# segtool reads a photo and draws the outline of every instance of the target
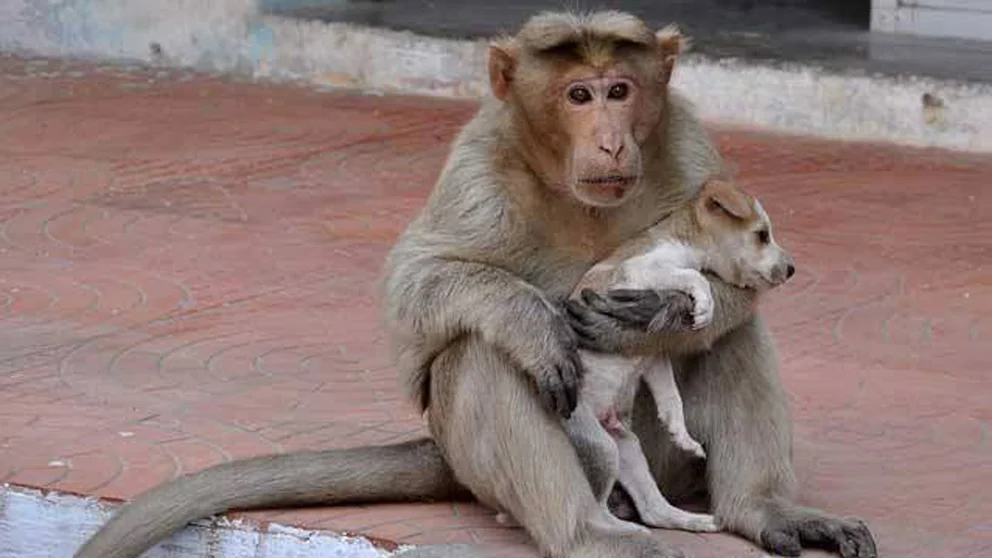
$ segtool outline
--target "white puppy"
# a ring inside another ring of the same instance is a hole
[[[709,283],[699,271],[708,270],[730,284],[762,291],[782,284],[795,273],[793,257],[775,243],[769,218],[758,201],[725,180],[711,179],[671,216],[624,245],[591,269],[574,289],[573,298],[588,288],[601,292],[611,289],[679,289],[692,297],[694,304],[692,328],[705,328],[712,318],[714,305]],[[671,505],[661,493],[650,472],[639,442],[624,421],[630,414],[636,389],[642,377],[656,401],[660,420],[667,426],[674,444],[703,459],[706,451],[686,430],[682,401],[677,387],[671,362],[665,355],[637,357],[581,351],[585,372],[577,409],[565,424],[573,439],[595,444],[616,458],[614,476],[629,493],[645,525],[693,531],[716,531],[718,527],[712,515],[691,513]],[[621,528],[632,529],[632,525],[606,513]],[[610,488],[600,498],[604,508]]]

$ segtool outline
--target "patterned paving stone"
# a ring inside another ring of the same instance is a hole
[[[421,433],[420,420],[401,397],[380,328],[376,279],[387,247],[423,201],[443,162],[449,141],[471,114],[474,105],[432,99],[364,97],[234,81],[189,73],[6,57],[0,65],[0,481],[124,499],[179,474],[238,457],[303,448],[330,448],[403,440]],[[934,151],[818,141],[715,128],[714,136],[748,188],[764,199],[782,239],[797,255],[797,280],[768,298],[765,311],[780,343],[783,376],[792,400],[796,423],[796,460],[805,504],[866,517],[877,532],[884,556],[961,558],[992,555],[989,344],[992,326],[992,159]],[[366,535],[399,543],[464,542],[489,545],[502,556],[534,556],[521,530],[501,528],[480,505],[440,503],[428,505],[380,505],[248,513],[247,517]],[[759,551],[733,537],[664,533],[698,557],[761,556]]]

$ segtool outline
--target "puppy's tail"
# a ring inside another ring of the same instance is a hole
[[[317,452],[303,452],[265,456],[229,462],[186,475],[148,491],[122,507],[115,516],[78,550],[75,558],[134,558],[191,521],[232,510],[336,504],[457,499],[469,497],[468,491],[458,484],[433,440],[426,438],[399,444]]]

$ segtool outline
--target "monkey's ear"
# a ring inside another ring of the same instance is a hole
[[[656,37],[663,68],[664,81],[668,83],[673,72],[676,59],[682,54],[688,50],[691,42],[688,36],[683,35],[679,27],[673,23],[656,32]]]
[[[700,201],[699,210],[711,213],[722,212],[735,219],[744,220],[752,218],[754,214],[754,210],[748,196],[731,182],[716,178],[711,178],[703,186],[699,197]]]
[[[516,64],[513,45],[509,43],[504,43],[500,44],[490,44],[488,51],[488,69],[491,89],[495,97],[501,100],[505,100],[509,94]]]

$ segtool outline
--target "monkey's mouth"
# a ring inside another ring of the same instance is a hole
[[[582,185],[590,187],[605,196],[611,196],[617,199],[623,197],[626,189],[637,182],[638,177],[633,175],[625,175],[615,174],[596,177],[582,178],[579,181]]]

